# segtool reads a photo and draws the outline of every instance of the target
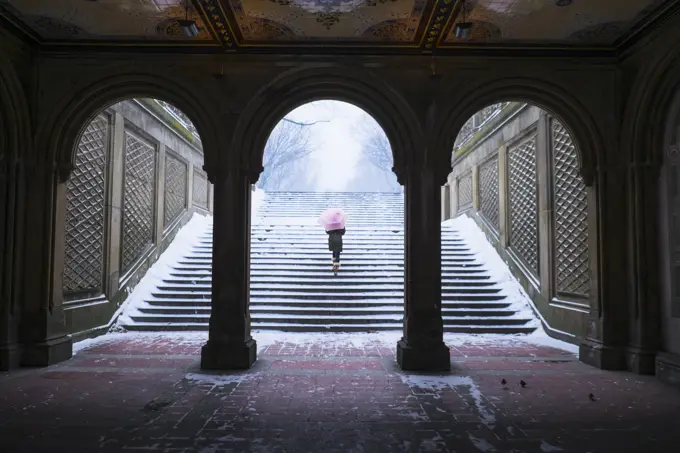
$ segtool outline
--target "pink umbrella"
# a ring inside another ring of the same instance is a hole
[[[318,223],[324,227],[326,231],[329,231],[339,229],[344,229],[347,217],[343,211],[339,208],[330,208],[323,212],[319,218]]]

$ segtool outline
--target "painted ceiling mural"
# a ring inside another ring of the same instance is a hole
[[[200,33],[191,41],[212,41],[213,37],[195,8],[190,4],[187,16],[186,0],[0,0],[0,6],[26,25],[45,40],[150,40],[158,41],[177,40],[187,40],[176,20],[187,17],[196,21]]]
[[[602,46],[611,45],[669,0],[0,0],[0,13],[22,28],[29,30],[44,42],[130,43],[220,45],[230,48],[298,46],[405,47],[428,49],[493,44]],[[185,18],[188,6],[188,18],[196,22],[199,34],[190,37],[185,35],[178,21]],[[472,22],[471,34],[465,39],[455,38],[455,23]]]
[[[467,0],[458,17],[474,24],[468,41],[500,43],[500,42],[549,43],[601,45],[612,44],[641,19],[664,2],[660,0],[573,0],[566,6],[558,6],[556,0]],[[443,41],[447,44],[461,43],[460,39],[456,38],[453,27],[449,28]]]

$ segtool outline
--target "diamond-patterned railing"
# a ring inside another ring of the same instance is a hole
[[[125,131],[125,161],[122,236],[122,272],[127,271],[153,243],[154,237],[155,176],[155,165],[156,155],[154,147],[127,131]]]
[[[510,246],[521,258],[533,273],[537,277],[539,264],[538,241],[538,208],[537,185],[536,140],[536,134],[533,135],[509,151],[509,161],[510,234]]]
[[[554,211],[555,245],[555,270],[556,288],[558,293],[588,297],[590,289],[590,285],[588,241],[588,220],[587,189],[579,171],[579,166],[577,152],[574,142],[564,125],[555,119],[551,119],[551,123],[553,159],[553,189]]]
[[[104,262],[104,217],[106,165],[108,150],[109,119],[104,115],[99,115],[87,126],[80,139],[75,158],[75,167],[67,184],[67,203],[65,223],[65,247],[63,285],[64,293],[102,290]]]
[[[472,205],[473,201],[473,194],[472,173],[468,172],[460,177],[458,181],[458,188],[457,192],[458,200],[457,199],[459,209],[463,209],[468,207]]]
[[[187,188],[187,164],[167,152],[165,160],[165,175],[164,179],[165,183],[164,206],[164,226],[168,226],[172,222],[183,212],[186,207],[187,198],[186,194]]]
[[[498,156],[497,154],[479,166],[479,198],[480,212],[492,226],[499,230],[499,223],[500,218],[499,213],[499,164]]]
[[[193,181],[192,192],[192,200],[193,204],[202,208],[208,209],[208,184],[207,175],[194,167]]]

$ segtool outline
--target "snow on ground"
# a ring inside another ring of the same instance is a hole
[[[251,196],[251,222],[254,223],[254,220],[259,219],[259,213],[260,209],[264,203],[266,195],[265,191],[259,188],[255,188]]]
[[[251,334],[257,343],[259,353],[269,346],[282,343],[302,347],[322,346],[329,349],[338,348],[352,348],[361,349],[371,347],[378,347],[395,348],[397,343],[402,337],[402,332],[398,330],[393,331],[338,333],[319,332],[311,333],[286,332],[269,330],[263,331],[254,329]],[[534,334],[527,335],[519,334],[514,335],[500,334],[467,334],[445,333],[444,338],[446,344],[452,347],[468,345],[495,346],[501,346],[520,342],[533,345],[552,347],[574,353],[578,352],[579,347],[550,337],[541,330],[537,330]],[[208,332],[134,332],[112,332],[96,338],[83,340],[74,344],[74,354],[92,346],[117,341],[123,339],[145,340],[152,341],[160,339],[170,339],[179,344],[200,345],[207,341]]]
[[[492,279],[498,282],[503,288],[503,294],[507,296],[507,300],[512,303],[512,308],[517,311],[513,318],[527,318],[534,319],[533,325],[542,328],[536,312],[529,297],[520,284],[510,271],[507,264],[503,261],[484,233],[473,219],[466,214],[453,219],[442,222],[442,226],[454,227],[466,241],[471,250],[476,253],[479,260],[485,264]]]
[[[137,312],[137,308],[143,305],[163,279],[168,277],[173,265],[185,255],[192,244],[198,243],[202,235],[211,229],[212,221],[212,216],[204,216],[195,213],[187,224],[180,229],[171,244],[153,265],[149,269],[145,275],[135,287],[113,316],[118,316],[116,326],[121,327],[134,321],[129,317]]]

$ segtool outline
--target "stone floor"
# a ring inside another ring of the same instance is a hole
[[[199,371],[199,353],[204,335],[149,335],[113,334],[77,345],[79,350],[71,361],[49,368],[0,374],[0,452],[207,452],[561,452],[680,452],[680,392],[649,377],[601,371],[579,363],[572,351],[561,348],[561,343],[512,337],[501,341],[491,338],[447,337],[454,371],[448,375],[417,375],[401,373],[394,364],[394,351],[398,334],[317,335],[258,333],[259,359],[252,371],[234,374],[206,374]]]

